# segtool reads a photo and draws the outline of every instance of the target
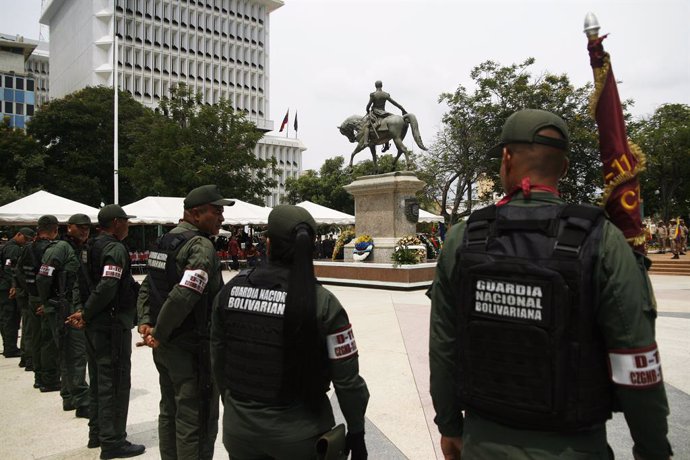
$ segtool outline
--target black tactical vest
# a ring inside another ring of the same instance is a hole
[[[112,235],[107,233],[102,233],[87,242],[86,258],[87,272],[91,286],[95,287],[100,282],[103,272],[103,252],[106,246],[111,243],[122,243]],[[118,293],[112,303],[109,307],[114,311],[124,308],[129,309],[136,306],[136,301],[138,286],[132,277],[130,267],[130,260],[126,259],[120,279]]]
[[[161,237],[156,251],[150,251],[147,263],[147,271],[148,275],[150,312],[151,323],[155,326],[160,311],[171,290],[180,282],[182,274],[177,271],[176,258],[179,252],[186,242],[199,235],[199,232],[192,230],[178,233],[169,232]],[[193,330],[196,326],[196,317],[198,308],[208,308],[208,296],[203,295],[199,302],[185,319],[178,329],[183,330]],[[173,331],[172,336],[176,336],[176,331]]]
[[[459,290],[459,394],[464,408],[493,421],[517,428],[559,432],[586,429],[611,417],[612,398],[607,366],[605,345],[596,325],[597,294],[593,290],[591,277],[605,219],[603,209],[581,205],[552,205],[536,207],[493,206],[477,211],[470,216],[462,245],[457,252],[460,281]]]
[[[21,277],[25,284],[25,288],[29,295],[33,297],[40,297],[36,285],[36,276],[42,264],[42,257],[46,250],[54,241],[46,239],[39,239],[35,241],[28,243],[24,246],[19,258],[17,270],[21,271]]]
[[[274,404],[282,404],[293,400],[297,392],[294,384],[288,380],[289,376],[295,376],[297,372],[285,361],[284,342],[284,318],[285,300],[287,296],[286,286],[274,283],[270,285],[259,285],[252,281],[253,269],[241,272],[219,292],[218,306],[224,332],[225,357],[224,374],[233,398],[250,400]]]

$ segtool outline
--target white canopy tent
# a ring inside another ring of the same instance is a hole
[[[419,217],[418,221],[420,222],[429,223],[440,223],[444,222],[444,220],[443,216],[436,215],[424,210],[420,208],[419,211]]]
[[[176,225],[183,216],[184,198],[176,197],[162,197],[150,196],[123,207],[126,213],[137,217],[131,219],[131,224],[151,224]],[[233,225],[266,224],[271,209],[239,200],[233,199],[236,203],[232,206],[224,206],[224,225]]]
[[[313,217],[317,224],[355,225],[355,217],[351,215],[308,201],[303,202],[297,204],[297,205],[307,210]]]
[[[98,209],[72,200],[55,195],[45,191],[39,191],[32,194],[0,207],[0,222],[7,224],[23,225],[35,225],[40,217],[47,214],[53,215],[57,218],[59,222],[65,223],[71,215],[80,213],[88,215],[94,224],[97,222]]]

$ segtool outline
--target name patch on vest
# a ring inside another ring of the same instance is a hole
[[[232,286],[230,295],[226,309],[233,310],[265,314],[275,316],[284,316],[285,307],[285,303],[287,292],[279,290],[267,289],[249,286]]]
[[[541,322],[544,318],[544,311],[545,289],[541,284],[523,283],[502,280],[482,279],[476,279],[474,287],[474,312],[485,316],[525,320]]]
[[[656,343],[649,347],[631,350],[611,350],[608,355],[612,381],[619,385],[637,388],[644,388],[656,385],[663,381],[659,353]]]
[[[152,268],[164,270],[166,265],[168,254],[159,252],[152,251],[149,253],[149,257],[147,261],[147,265]]]
[[[349,325],[342,330],[327,336],[326,339],[328,353],[330,360],[337,360],[344,359],[357,354],[357,347],[351,325]]]
[[[194,270],[185,270],[185,271],[179,285],[190,289],[200,294],[202,294],[207,284],[209,279],[208,275],[205,271],[200,269]]]
[[[113,265],[105,265],[103,269],[102,278],[108,278],[121,279],[123,272],[123,268],[119,266]]]
[[[42,264],[39,269],[39,270],[38,274],[42,276],[48,277],[52,277],[55,267],[46,264]]]

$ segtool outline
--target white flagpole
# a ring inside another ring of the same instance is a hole
[[[118,103],[118,38],[115,29],[115,11],[113,12],[114,46],[113,79],[114,95],[114,141],[113,145],[114,163],[113,169],[114,177],[114,204],[119,204],[119,181],[118,170],[119,166],[118,149],[118,132],[119,130],[118,115],[119,110]]]

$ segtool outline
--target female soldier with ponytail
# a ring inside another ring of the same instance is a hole
[[[267,459],[316,459],[315,445],[320,436],[332,429],[335,423],[327,392],[332,382],[348,427],[347,446],[355,460],[367,458],[364,436],[364,417],[369,395],[365,382],[359,374],[357,347],[347,314],[334,295],[316,283],[312,259],[316,225],[311,215],[304,208],[288,205],[275,206],[268,218],[268,263],[242,272],[227,284],[215,299],[212,320],[211,350],[213,374],[224,403],[223,442],[232,460]]]

